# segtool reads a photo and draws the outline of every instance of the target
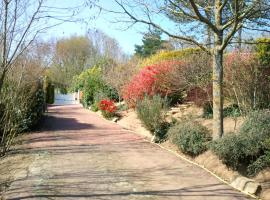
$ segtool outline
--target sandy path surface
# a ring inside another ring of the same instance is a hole
[[[54,106],[49,108],[49,113],[39,131],[26,136],[23,144],[18,146],[14,153],[32,156],[33,160],[25,170],[21,170],[15,177],[6,193],[6,199],[12,200],[29,199],[57,199],[61,200],[76,199],[87,199],[140,200],[144,199],[155,200],[168,200],[172,199],[195,200],[224,200],[247,199],[244,195],[221,182],[203,170],[148,142],[127,130],[122,129],[119,125],[108,122],[78,105]]]

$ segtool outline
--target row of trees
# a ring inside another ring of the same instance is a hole
[[[89,68],[99,64],[107,68],[111,68],[118,63],[124,62],[127,58],[127,57],[119,46],[118,42],[101,31],[99,29],[94,31],[90,31],[84,36],[72,36],[68,38],[64,38],[54,41],[49,42],[49,44],[52,48],[50,55],[51,59],[50,68],[46,71],[51,80],[55,85],[58,88],[65,93],[68,89],[72,89],[72,83],[73,77],[80,75],[81,73]]]

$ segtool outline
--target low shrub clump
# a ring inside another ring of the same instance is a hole
[[[94,94],[93,102],[91,106],[91,110],[94,112],[97,112],[99,110],[99,106],[100,102],[104,99],[109,99],[108,95],[102,91],[98,91],[95,93]]]
[[[99,109],[101,110],[102,114],[105,118],[109,119],[115,116],[115,113],[117,109],[116,105],[115,105],[114,101],[105,99],[103,100],[101,100],[99,104]]]
[[[168,126],[168,124],[166,121],[166,112],[168,107],[167,100],[158,95],[154,95],[153,97],[146,96],[140,101],[138,103],[136,107],[136,112],[137,110],[138,117],[142,122],[146,129],[148,129],[154,135],[160,139],[164,138],[166,134]]]
[[[224,108],[223,111],[223,117],[231,117],[236,118],[241,116],[241,111],[238,105],[236,104],[231,104],[233,105],[229,105],[229,106]],[[213,118],[213,107],[212,102],[206,102],[203,106],[203,116],[201,117],[206,118],[208,119]]]
[[[269,145],[266,145],[266,143],[270,138],[270,111],[255,111],[249,114],[247,118],[241,127],[238,134],[234,134],[228,135],[214,142],[212,146],[212,149],[219,157],[224,163],[236,170],[240,170],[244,173],[246,173],[251,176],[255,175],[257,173],[262,169],[270,165],[269,160]]]
[[[225,108],[224,109],[223,111],[224,117],[240,117],[241,115],[241,111],[238,105],[237,104],[233,104]]]
[[[256,161],[250,164],[247,168],[247,174],[251,176],[254,176],[264,169],[270,166],[270,151],[267,151],[265,155],[260,156]]]
[[[207,102],[203,104],[203,116],[201,117],[208,119],[213,118],[213,107],[212,102]]]
[[[185,119],[185,120],[180,121],[174,125],[174,126],[169,129],[168,134],[171,141],[178,146],[178,147],[182,152],[192,156],[196,156],[202,153],[208,149],[208,145],[211,140],[211,137],[209,132],[207,128],[196,122],[189,120]]]

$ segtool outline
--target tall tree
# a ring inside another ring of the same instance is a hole
[[[143,44],[141,45],[135,45],[135,55],[142,57],[145,57],[143,58],[150,56],[154,54],[159,50],[164,49],[163,43],[164,45],[165,41],[161,39],[161,36],[162,32],[156,29],[154,30],[144,34],[142,41]]]
[[[91,66],[97,56],[97,52],[92,43],[87,37],[83,36],[73,36],[71,37],[58,40],[55,45],[55,51],[54,60],[51,67],[49,71],[51,75],[49,75],[52,80],[58,87],[63,88],[68,88],[70,85],[74,75],[78,75],[87,68]]]
[[[260,23],[258,30],[269,30],[269,19],[260,20],[261,16],[267,16],[270,9],[269,0],[210,0],[206,1],[200,0],[164,0],[160,1],[154,0],[114,0],[117,3],[123,12],[116,12],[122,14],[120,21],[129,22],[133,25],[137,23],[141,23],[156,29],[166,34],[170,37],[185,41],[189,43],[197,46],[206,51],[212,55],[213,103],[213,138],[216,139],[223,136],[223,57],[224,51],[234,36],[240,28],[247,24]],[[203,38],[205,34],[205,27],[209,28],[214,36],[213,44],[210,50]],[[160,15],[168,20],[168,23],[160,23]],[[172,29],[173,25],[177,28]]]
[[[127,59],[127,57],[120,46],[117,40],[111,37],[105,33],[100,30],[89,30],[87,35],[89,39],[90,39],[98,53],[100,57],[102,57],[106,59],[113,59],[113,60],[118,62],[122,62]]]

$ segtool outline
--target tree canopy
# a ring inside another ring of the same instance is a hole
[[[141,45],[135,45],[135,55],[136,55],[143,58],[148,57],[154,54],[159,50],[164,49],[165,47],[163,44],[167,42],[161,39],[162,32],[157,30],[153,30],[155,31],[151,31],[144,34],[142,41],[143,44]]]

